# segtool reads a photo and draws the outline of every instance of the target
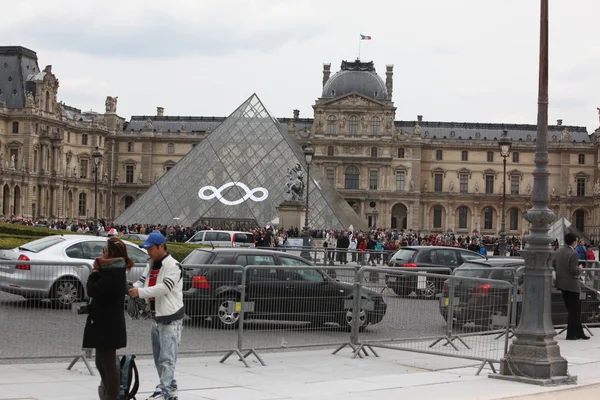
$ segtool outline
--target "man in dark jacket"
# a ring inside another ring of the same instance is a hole
[[[346,264],[348,263],[347,258],[347,251],[350,244],[350,243],[347,232],[344,232],[342,236],[338,238],[336,246],[337,251],[340,264]]]
[[[567,340],[588,339],[583,330],[581,323],[581,307],[580,298],[581,286],[580,277],[583,267],[578,261],[578,255],[574,248],[577,244],[577,237],[571,233],[565,234],[565,246],[561,248],[557,251],[555,256],[556,262],[556,288],[562,291],[563,299],[568,312]]]

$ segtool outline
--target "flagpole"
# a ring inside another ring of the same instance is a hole
[[[359,34],[359,47],[358,56],[358,60],[360,60],[361,50],[361,42],[362,44],[361,34]]]

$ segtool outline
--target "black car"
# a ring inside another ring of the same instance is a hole
[[[499,317],[506,317],[509,301],[509,290],[506,285],[491,283],[479,283],[475,281],[458,280],[455,284],[455,292],[453,308],[453,322],[458,325],[472,323],[479,326],[494,327],[494,317]],[[523,279],[524,261],[520,256],[510,258],[491,258],[485,261],[472,260],[459,267],[455,272],[455,276],[497,280],[513,283],[516,274],[520,291]],[[600,293],[594,289],[582,283],[582,293],[581,297],[582,305],[582,322],[597,322],[600,309]],[[551,297],[552,319],[554,325],[560,325],[567,324],[568,313],[562,297],[562,293],[554,287],[555,274],[553,270],[553,284]],[[447,285],[445,285],[440,300],[440,312],[447,320],[447,311],[449,302]],[[520,316],[521,308],[520,295],[517,293],[517,322]]]
[[[406,247],[401,247],[391,258],[388,263],[388,267],[419,268],[423,268],[423,271],[428,273],[447,274],[448,268],[452,270],[458,267],[464,263],[471,260],[486,260],[485,256],[466,249],[441,246],[408,246]],[[393,274],[386,274],[386,285],[395,292],[398,296],[407,296],[414,292],[420,297],[425,298],[435,298],[436,294],[442,290],[443,284],[443,279],[434,279],[425,277],[403,276],[398,273]],[[440,268],[440,272],[435,270]]]
[[[310,269],[261,267],[247,269],[245,307],[244,320],[293,321],[311,322],[311,325],[321,326],[327,323],[336,323],[345,328],[349,328],[354,318],[352,309],[353,285],[336,281],[322,270]],[[249,266],[262,265],[300,267],[314,265],[304,259],[284,252],[260,249],[238,248],[217,248],[213,249],[197,248],[181,262],[185,272],[183,297],[186,315],[194,320],[210,320],[216,328],[233,328],[238,327],[241,309],[242,271],[224,267],[214,267],[214,265],[230,265]],[[358,314],[360,328],[364,329],[367,325],[379,323],[384,317],[387,306],[380,293],[362,288],[361,295],[363,305]]]

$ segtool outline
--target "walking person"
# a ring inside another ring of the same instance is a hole
[[[347,251],[350,244],[350,241],[348,237],[348,233],[344,232],[342,236],[338,239],[336,245],[336,249],[338,253],[338,261],[342,264],[346,264],[348,263],[347,258]]]
[[[579,257],[575,249],[577,242],[577,237],[571,233],[567,233],[564,239],[566,245],[557,251],[555,256],[556,262],[556,288],[562,291],[563,299],[568,312],[567,340],[588,339],[583,330],[581,322],[581,309],[580,294],[581,290],[580,275],[583,269],[582,265],[577,262]]]
[[[145,270],[140,278],[129,291],[130,297],[139,297],[143,299],[149,299],[154,318],[151,328],[151,342],[154,361],[159,377],[159,383],[156,387],[155,391],[147,400],[177,400],[177,383],[175,379],[175,370],[181,336],[184,311],[182,290],[183,284],[183,271],[180,265],[167,251],[166,238],[159,232],[152,232],[140,246],[148,251],[150,259]]]
[[[352,234],[350,238],[349,243],[348,249],[351,253],[351,258],[353,263],[356,262],[357,258],[357,249],[358,243],[355,235]]]
[[[119,400],[120,378],[116,363],[116,350],[127,346],[127,339],[124,312],[125,296],[127,292],[126,271],[132,268],[134,263],[128,256],[126,246],[121,240],[115,237],[110,237],[107,241],[101,256],[94,261],[93,268],[86,285],[88,295],[90,299],[88,303],[88,315],[84,331],[83,342],[83,348],[96,348],[96,354],[95,363],[101,378],[101,384],[98,390],[101,400]]]

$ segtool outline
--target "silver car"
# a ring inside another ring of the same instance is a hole
[[[100,236],[80,235],[54,235],[32,241],[17,248],[8,250],[0,250],[0,291],[23,296],[27,299],[50,299],[56,307],[69,307],[73,303],[87,298],[86,283],[91,271],[94,259],[100,256],[108,238]],[[137,264],[127,274],[127,280],[135,282],[141,275],[148,259],[147,252],[131,242],[125,241],[129,257]],[[43,261],[68,262],[68,265],[49,265],[31,264],[15,265],[3,264],[1,260]],[[81,263],[76,265],[70,263]]]

